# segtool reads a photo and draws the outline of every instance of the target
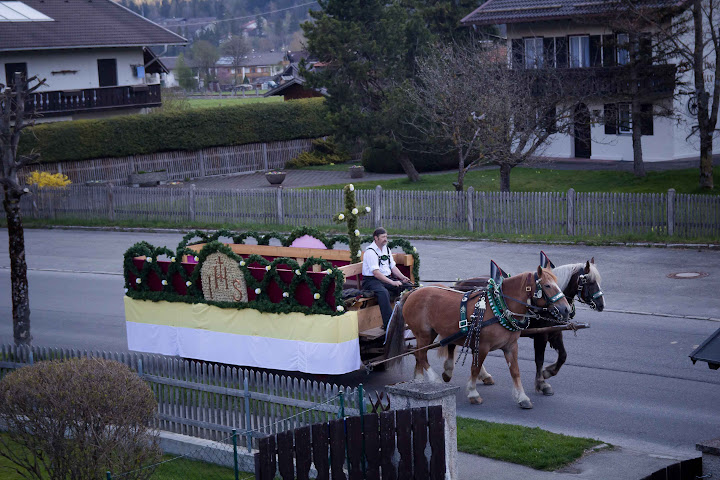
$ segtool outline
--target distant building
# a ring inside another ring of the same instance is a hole
[[[288,63],[285,56],[282,52],[268,52],[266,53],[250,53],[244,56],[238,65],[234,65],[234,61],[233,57],[225,56],[221,57],[216,63],[214,72],[218,80],[221,85],[232,85],[237,76],[237,84],[241,84],[246,77],[253,86],[260,77],[271,77],[281,72]]]
[[[27,77],[36,76],[47,83],[28,99],[26,108],[33,109],[43,116],[38,121],[54,121],[143,112],[148,108],[161,105],[160,76],[168,71],[147,46],[186,45],[186,40],[110,0],[71,1],[25,0],[8,2],[0,1],[0,73],[4,73],[0,81],[7,85],[13,83],[16,72]]]

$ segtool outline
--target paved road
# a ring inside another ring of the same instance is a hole
[[[524,385],[536,407],[530,411],[519,410],[510,399],[511,382],[504,360],[498,355],[489,356],[486,366],[495,377],[496,385],[479,389],[486,402],[478,407],[469,405],[461,392],[457,402],[460,415],[545,428],[549,430],[598,438],[613,443],[657,452],[692,455],[695,442],[719,436],[720,372],[709,370],[705,364],[692,365],[687,355],[720,325],[720,298],[717,294],[720,275],[720,251],[646,248],[519,245],[515,244],[414,240],[422,257],[421,276],[427,279],[453,279],[487,272],[490,258],[512,273],[536,267],[540,247],[558,264],[594,257],[604,278],[603,285],[608,310],[602,313],[580,310],[578,320],[591,322],[593,328],[565,337],[569,360],[557,378],[550,380],[557,394],[548,398],[531,392],[534,369],[532,345],[528,339],[521,339],[520,358]],[[121,260],[123,251],[139,239],[174,248],[182,235],[171,233],[163,234],[66,230],[26,230],[33,331],[36,345],[76,347],[119,351],[126,349],[122,296]],[[0,233],[0,344],[12,342],[6,229]],[[399,369],[367,376],[359,372],[331,379],[341,383],[364,383],[369,390],[411,378],[413,359],[408,359]],[[691,280],[672,280],[666,274],[683,271],[703,271],[710,276]],[[470,368],[458,366],[453,384],[464,386]],[[628,311],[674,315],[668,317],[622,313]],[[688,315],[714,319],[704,320],[681,318]],[[430,355],[437,371],[441,363]]]

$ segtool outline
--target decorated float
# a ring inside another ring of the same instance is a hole
[[[227,364],[320,374],[340,374],[350,372],[383,355],[384,334],[380,312],[374,298],[364,298],[359,290],[362,264],[361,242],[372,243],[372,236],[362,238],[357,227],[358,217],[370,209],[355,206],[353,188],[349,185],[346,190],[346,210],[333,218],[348,225],[349,235],[326,235],[312,228],[299,228],[289,234],[222,231],[211,233],[196,231],[187,234],[174,251],[142,242],[131,247],[124,255],[125,305],[128,346],[130,350],[178,356]],[[418,281],[419,259],[415,248],[403,238],[388,242],[399,269],[414,282]]]

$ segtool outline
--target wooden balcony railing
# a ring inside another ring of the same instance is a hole
[[[106,87],[75,90],[51,91],[36,92],[27,98],[25,108],[28,113],[32,111],[43,116],[48,116],[93,111],[116,109],[161,106],[161,94],[160,85],[143,85]]]

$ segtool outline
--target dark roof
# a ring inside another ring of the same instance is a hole
[[[720,366],[720,328],[709,337],[696,349],[691,353],[690,357],[694,364],[698,360],[706,362],[711,369],[718,369]]]
[[[53,19],[53,21],[0,22],[0,51],[77,48],[143,46],[188,43],[184,38],[148,20],[126,8],[109,0],[22,0],[26,5]]]
[[[515,23],[525,23],[552,20],[585,18],[589,16],[596,16],[601,17],[610,14],[616,14],[620,5],[619,0],[488,0],[460,21],[465,25],[493,25]],[[648,0],[642,4],[642,8],[657,9],[684,8],[689,4],[689,0]]]

